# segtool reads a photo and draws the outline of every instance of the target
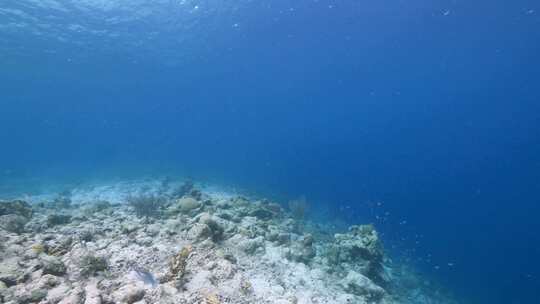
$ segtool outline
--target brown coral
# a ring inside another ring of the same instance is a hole
[[[218,296],[217,295],[212,293],[206,296],[205,295],[204,303],[207,304],[219,304],[221,303]]]
[[[187,261],[193,249],[191,245],[189,245],[182,248],[179,253],[174,256],[171,261],[169,267],[169,272],[167,277],[167,281],[181,281],[186,272]]]

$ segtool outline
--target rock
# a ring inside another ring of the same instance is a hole
[[[24,232],[24,228],[25,226],[28,222],[28,218],[15,214],[6,214],[8,215],[4,215],[0,216],[0,228],[1,228],[9,232],[15,233],[19,234]]]
[[[85,300],[84,304],[101,304],[102,302],[102,298],[99,290],[97,287],[97,282],[92,282],[85,287]]]
[[[238,232],[238,233],[248,237],[250,238],[254,238],[258,236],[265,236],[267,233],[266,227],[263,222],[262,222],[255,217],[247,216],[243,217],[241,223],[237,226]]]
[[[233,264],[237,263],[237,260],[233,253],[228,250],[220,249],[216,250],[216,252],[217,256],[226,260]]]
[[[43,289],[32,290],[31,292],[28,299],[30,303],[35,303],[40,301],[46,298],[47,296],[47,291]]]
[[[159,235],[161,229],[161,225],[149,225],[145,230],[146,234],[152,237]]]
[[[231,204],[232,205],[236,207],[246,207],[250,205],[250,203],[248,199],[244,197],[240,196],[239,196],[232,198],[230,202]]]
[[[193,224],[187,234],[187,238],[191,240],[196,240],[200,241],[210,238],[214,241],[218,241],[222,239],[224,231],[223,226],[218,222],[218,218],[214,217],[207,213],[203,213],[197,217],[198,223]]]
[[[137,284],[129,284],[123,286],[117,290],[113,294],[113,298],[116,302],[129,304],[134,303],[142,299],[145,295],[145,291],[143,287]]]
[[[45,290],[39,289],[35,289],[29,292],[25,293],[24,293],[18,296],[17,296],[16,300],[18,304],[22,304],[35,303],[39,302],[47,297],[47,291]]]
[[[127,234],[129,234],[136,231],[141,228],[139,225],[131,223],[125,223],[123,224],[122,225],[122,233]]]
[[[80,272],[82,276],[87,277],[93,276],[97,274],[102,271],[108,270],[108,262],[106,258],[101,256],[96,256],[92,254],[86,254],[80,259],[79,264]]]
[[[291,239],[291,234],[287,233],[280,233],[278,236],[277,242],[280,244],[285,244],[290,243]]]
[[[253,291],[253,287],[251,283],[247,280],[241,280],[240,285],[240,292],[245,295],[248,295],[252,293]]]
[[[59,283],[59,278],[53,275],[49,274],[45,274],[40,278],[39,279],[37,286],[41,289],[50,289],[58,285]]]
[[[335,246],[336,254],[338,258],[337,263],[344,263],[353,264],[365,275],[379,283],[384,281],[383,265],[383,253],[382,246],[377,233],[372,225],[363,225],[359,226],[351,226],[348,234],[335,234]]]
[[[43,274],[49,274],[57,276],[61,276],[65,274],[66,272],[66,267],[64,263],[58,258],[53,256],[43,256],[41,259],[41,263],[43,271]]]
[[[385,290],[371,281],[370,279],[363,275],[357,272],[350,270],[347,275],[340,283],[347,291],[359,296],[364,296],[370,300],[377,301],[381,299],[385,294]]]
[[[78,232],[77,237],[79,241],[86,242],[90,242],[93,240],[96,233],[96,231],[92,229],[85,229]]]
[[[15,200],[13,201],[0,201],[0,216],[5,215],[13,214],[15,215],[19,215],[28,219],[32,217],[33,211],[31,207],[27,202],[20,200]]]
[[[246,254],[251,255],[255,254],[258,251],[264,251],[264,241],[263,237],[257,237],[253,239],[245,239],[237,243],[238,248],[246,253]]]
[[[217,218],[213,216],[208,213],[204,213],[200,215],[199,219],[199,223],[206,225],[210,228],[211,232],[211,236],[213,241],[217,241],[221,239],[223,235],[224,229],[222,225],[219,222],[218,218]]]
[[[359,258],[381,260],[383,256],[382,246],[379,239],[376,231],[372,225],[362,225],[360,226],[351,226],[349,229],[349,233],[345,234],[336,234],[335,239],[339,244],[342,254],[346,255],[342,259],[354,260]]]
[[[0,303],[4,303],[4,300],[6,296],[6,292],[8,289],[8,288],[4,282],[0,281]]]
[[[212,236],[212,233],[211,228],[204,224],[196,223],[190,229],[187,234],[187,238],[190,240],[203,240]]]
[[[72,291],[72,292],[66,297],[61,300],[58,304],[80,304],[83,302],[84,296],[84,292],[81,288],[77,288],[73,290]]]
[[[48,294],[47,295],[47,301],[51,303],[57,303],[64,299],[69,292],[70,291],[70,287],[65,284],[61,284],[49,290]]]
[[[261,220],[268,220],[272,219],[275,215],[271,210],[261,207],[256,207],[255,209],[248,213],[249,215],[257,218]]]
[[[313,246],[313,238],[309,233],[300,240],[294,242],[287,256],[290,259],[297,262],[301,262],[307,264],[316,256],[316,252]]]
[[[24,281],[25,275],[24,269],[21,268],[18,264],[18,259],[14,258],[3,260],[0,264],[0,281],[4,283],[8,287],[12,286]]]
[[[143,237],[136,239],[136,243],[142,246],[147,246],[147,247],[152,245],[154,241],[154,238],[147,236],[148,237]]]
[[[135,223],[123,223],[121,227],[123,233],[125,234],[129,234],[138,230],[142,227],[141,226]]]

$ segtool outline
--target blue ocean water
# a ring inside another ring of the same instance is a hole
[[[84,0],[3,0],[0,4],[0,163],[2,191],[7,192],[68,181],[74,183],[90,179],[124,178],[148,175],[186,175],[198,180],[240,187],[282,200],[303,195],[314,205],[312,217],[322,221],[339,220],[350,224],[372,222],[382,231],[387,249],[397,257],[407,260],[450,290],[464,303],[540,303],[540,264],[540,4],[536,1],[326,1],[292,1]]]

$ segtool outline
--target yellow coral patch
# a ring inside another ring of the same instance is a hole
[[[205,304],[219,304],[221,303],[218,296],[215,294],[210,294],[205,297]]]
[[[43,244],[37,243],[39,244],[35,244],[31,246],[31,250],[38,254],[40,254],[44,252],[45,252],[45,246]]]

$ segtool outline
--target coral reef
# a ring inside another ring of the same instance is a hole
[[[414,278],[410,271],[389,263],[376,230],[372,225],[353,226],[346,232],[333,234],[331,229],[321,224],[316,225],[304,217],[309,207],[305,199],[289,204],[289,213],[278,203],[263,199],[254,199],[227,193],[196,189],[191,182],[175,188],[172,181],[124,182],[110,185],[71,189],[69,195],[50,194],[52,198],[69,197],[71,203],[40,204],[48,199],[30,197],[31,205],[20,200],[0,203],[0,207],[0,244],[0,303],[85,304],[129,303],[197,304],[201,303],[258,304],[303,304],[326,303],[341,304],[456,303],[439,293],[425,291],[425,282]],[[147,193],[143,195],[125,196],[129,193]]]

